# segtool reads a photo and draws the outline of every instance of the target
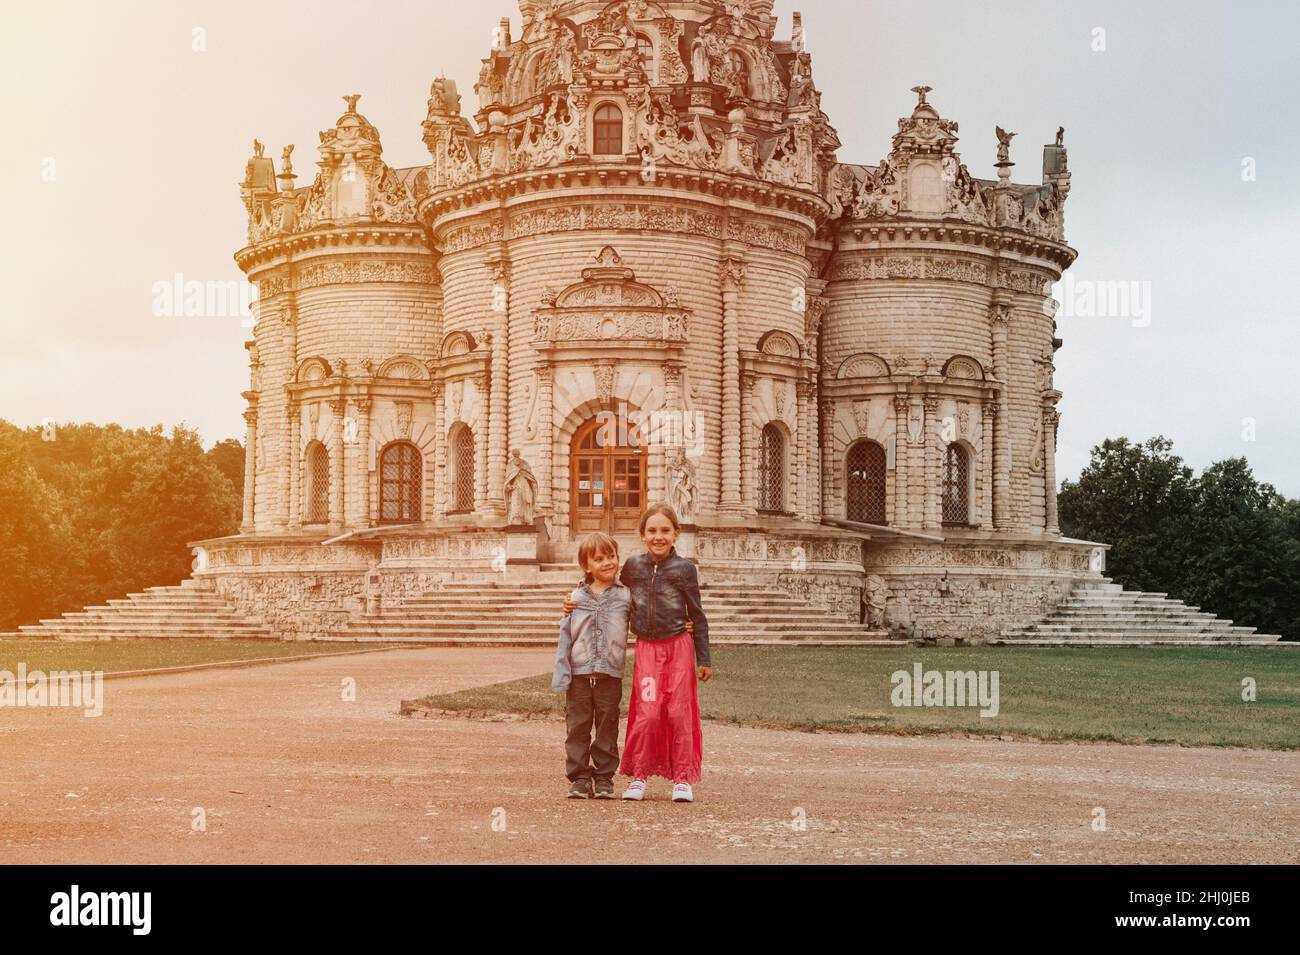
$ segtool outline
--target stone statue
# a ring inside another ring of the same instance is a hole
[[[863,613],[863,620],[870,629],[883,629],[885,613],[888,594],[888,588],[883,578],[877,575],[869,575],[861,594]]]
[[[693,479],[692,466],[686,456],[684,449],[679,448],[668,470],[669,503],[683,523],[689,523],[693,518],[694,501],[697,491]]]
[[[1063,147],[1064,126],[1059,126],[1056,135],[1055,145],[1058,147]]]
[[[1012,138],[1017,134],[1013,132],[1006,132],[999,125],[995,129],[998,141],[997,158],[999,162],[1009,162],[1009,148]]]
[[[572,32],[566,27],[562,27],[558,31],[553,50],[555,61],[556,71],[561,82],[568,84],[573,82],[573,69],[578,53],[576,40]]]
[[[929,105],[926,99],[926,94],[934,88],[927,86],[918,86],[911,88],[911,91],[918,94],[918,99],[917,108],[928,107]]]
[[[703,42],[697,39],[691,49],[691,78],[693,82],[702,83],[709,82],[710,64],[708,53]]]
[[[253,140],[254,158],[263,158],[264,146],[259,140],[255,139]]]
[[[294,144],[288,144],[282,151],[282,175],[288,175],[292,173],[291,155],[294,148]]]
[[[519,450],[514,448],[508,468],[505,486],[508,498],[508,514],[507,523],[511,525],[532,525],[535,517],[535,506],[537,494],[537,481],[528,463],[523,459]]]
[[[350,94],[342,97],[347,104],[347,113],[356,113],[356,104],[359,99],[361,94]]]

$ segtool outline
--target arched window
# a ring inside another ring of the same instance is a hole
[[[859,440],[850,447],[846,456],[847,479],[846,484],[846,516],[848,520],[878,524],[886,524],[886,455],[884,449],[877,443],[867,440]]]
[[[619,108],[612,104],[606,103],[596,109],[593,119],[593,153],[597,155],[621,155],[623,151],[623,131],[622,114]]]
[[[472,430],[462,425],[455,433],[451,443],[453,467],[452,486],[453,491],[452,512],[473,511],[475,504],[476,473],[475,468],[475,444]]]
[[[769,423],[763,427],[760,441],[758,470],[759,474],[758,486],[759,492],[758,509],[764,511],[782,511],[784,499],[784,438],[779,426]]]
[[[962,445],[954,443],[947,446],[943,475],[942,498],[942,519],[944,524],[969,524],[969,456],[967,451]]]
[[[306,471],[307,505],[306,523],[324,523],[329,521],[330,469],[328,452],[324,444],[317,440],[309,442],[306,453]]]
[[[414,522],[421,520],[421,489],[422,467],[420,451],[410,442],[400,441],[387,445],[380,456],[380,522]]]
[[[648,82],[653,85],[657,82],[657,66],[655,60],[653,44],[648,37],[642,34],[636,34],[636,45],[642,70],[645,72]]]

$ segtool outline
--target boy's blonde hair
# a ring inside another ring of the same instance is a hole
[[[590,582],[593,576],[587,571],[586,566],[588,559],[599,556],[611,555],[617,559],[619,555],[618,543],[615,539],[602,532],[593,532],[584,538],[579,545],[577,559],[579,566],[583,571],[585,579]]]

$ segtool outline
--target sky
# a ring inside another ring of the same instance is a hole
[[[842,139],[841,162],[878,162],[922,83],[942,115],[959,123],[959,152],[975,177],[995,178],[995,124],[1016,132],[1014,181],[1038,182],[1041,148],[1063,124],[1073,178],[1066,214],[1067,241],[1080,252],[1060,299],[1056,385],[1062,392],[1057,477],[1074,479],[1104,437],[1165,435],[1197,471],[1217,460],[1245,455],[1259,477],[1290,497],[1300,497],[1299,279],[1300,131],[1293,97],[1299,86],[1300,5],[1280,2],[1033,2],[780,0],[776,36],[788,39],[791,10],[800,9],[822,104]],[[205,443],[242,435],[249,330],[239,317],[169,315],[156,299],[159,282],[239,280],[232,254],[244,244],[246,221],[237,186],[256,136],[274,158],[291,142],[300,186],[314,176],[317,136],[344,111],[343,94],[362,93],[358,107],[380,130],[388,164],[399,167],[428,163],[420,129],[431,80],[442,72],[458,82],[466,114],[476,109],[473,83],[499,17],[509,15],[517,37],[521,19],[513,3],[200,2],[46,3],[5,4],[0,16],[0,74],[8,97],[0,173],[10,226],[0,243],[0,417],[27,427],[45,420],[197,427]],[[1088,310],[1087,294],[1118,282],[1133,294],[1127,308]]]

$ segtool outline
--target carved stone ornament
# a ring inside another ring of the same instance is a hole
[[[611,247],[607,246],[596,257],[596,265],[582,270],[582,281],[569,286],[554,296],[553,304],[544,303],[534,311],[534,346],[554,348],[572,346],[617,348],[642,345],[674,346],[687,344],[689,337],[689,310],[671,304],[667,294],[637,281],[632,270],[622,265],[622,257]]]

